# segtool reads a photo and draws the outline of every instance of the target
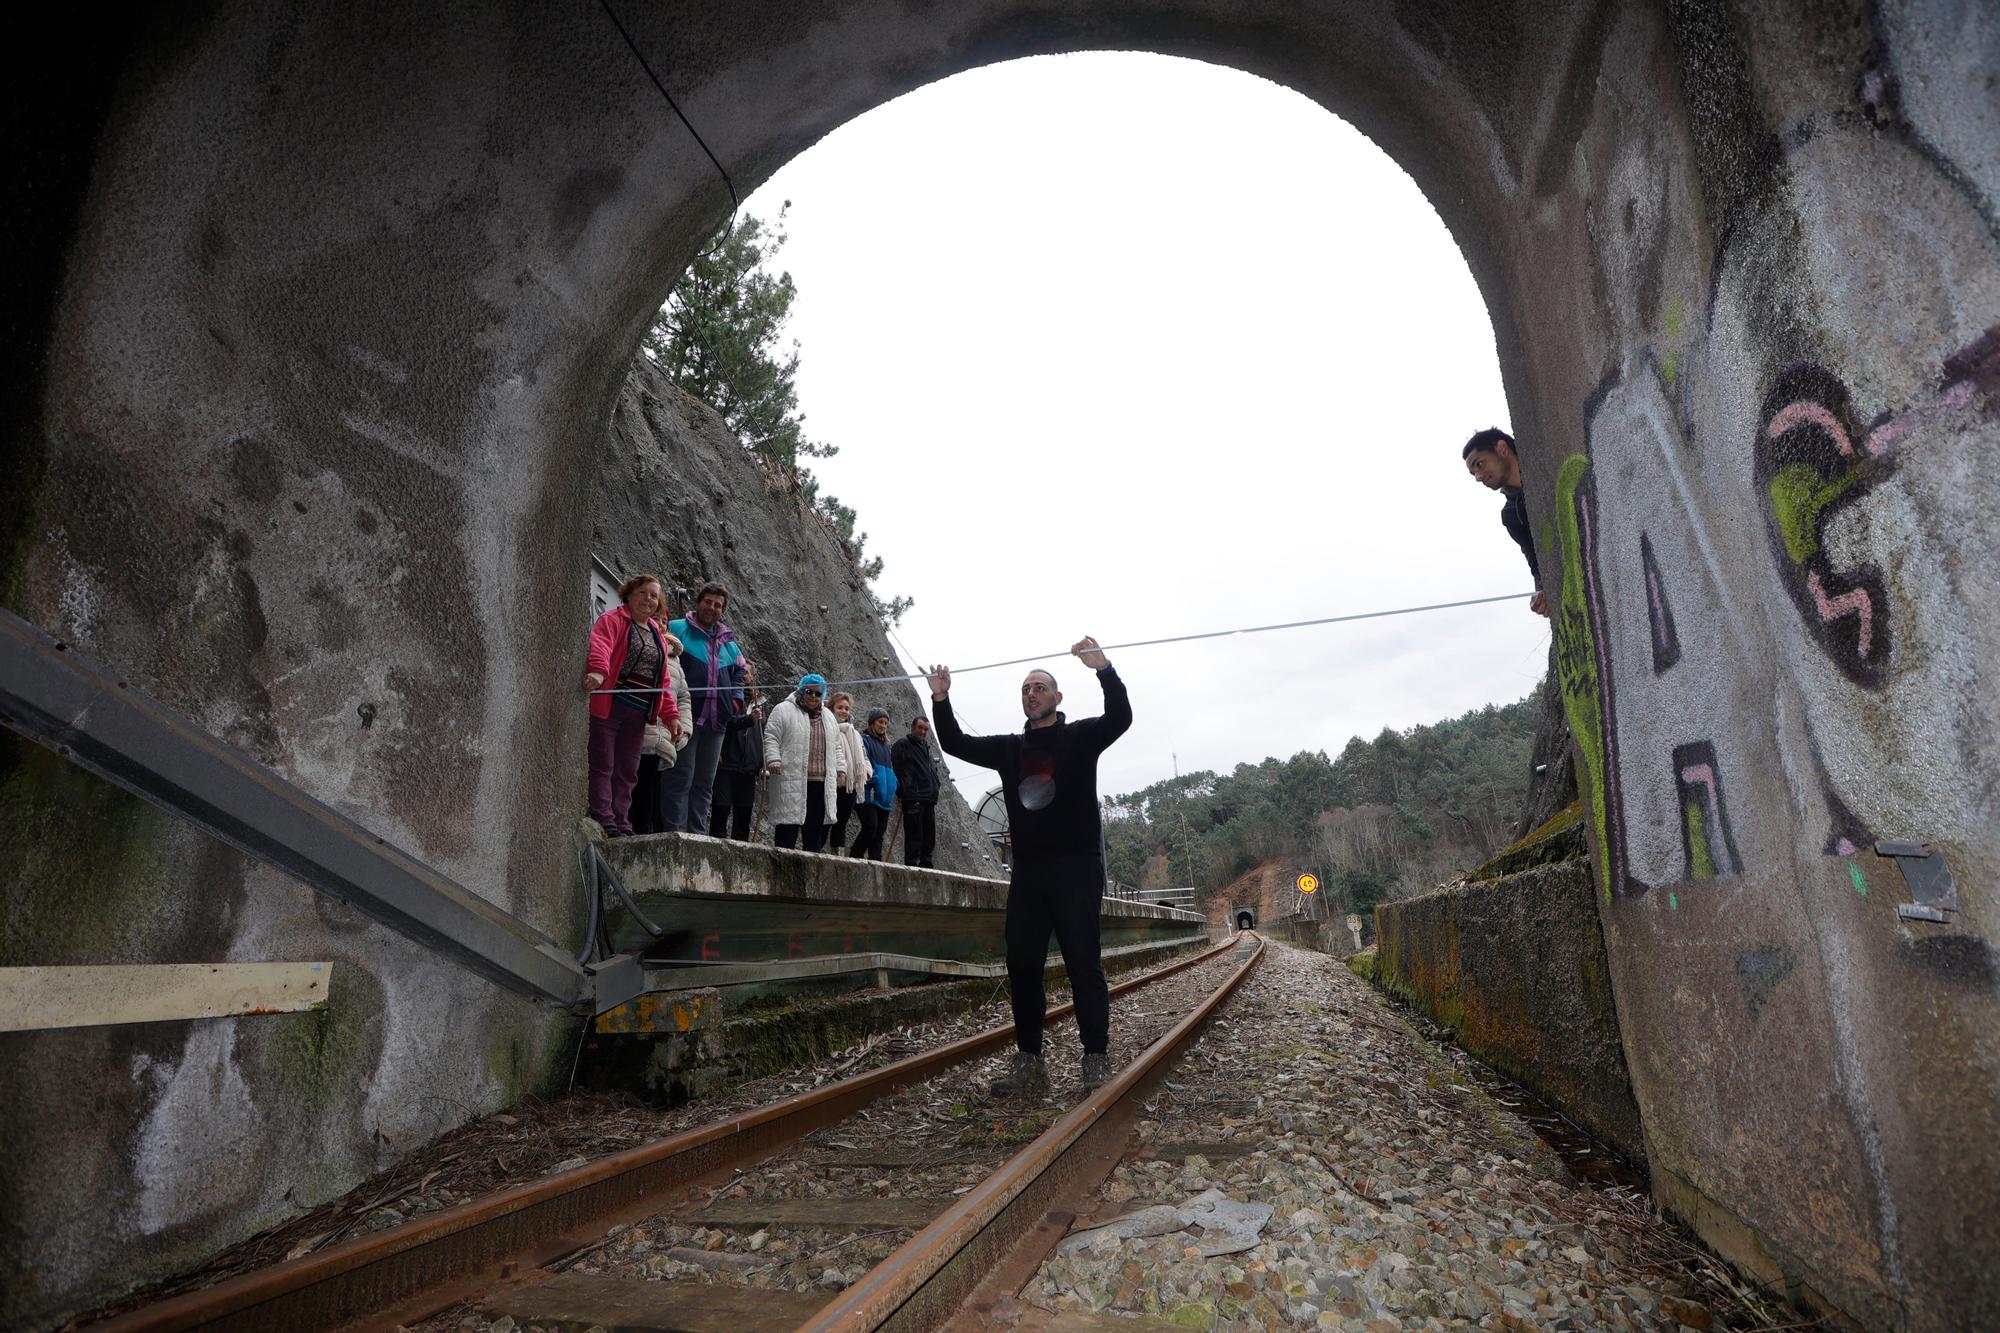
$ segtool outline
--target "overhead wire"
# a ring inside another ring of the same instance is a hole
[[[1303,628],[1422,613],[1524,599],[1534,596],[1532,591],[1357,613],[1349,613],[1273,624],[1185,634],[1099,646],[1097,651],[1105,653],[1170,644]],[[1069,648],[1056,651],[951,669],[957,675],[1045,661],[1069,655]],[[925,680],[929,675],[922,672],[827,682],[828,689]],[[706,692],[744,688],[789,692],[796,687],[776,683],[749,687],[735,686],[692,687],[690,692]],[[662,688],[622,688],[608,687],[590,691],[595,694],[653,694],[665,692]]]
[[[670,108],[718,172],[731,198],[730,224],[723,228],[716,244],[705,254],[713,254],[728,237],[741,206],[740,196],[729,173],[675,100],[611,5],[609,0],[599,0],[600,7],[619,34],[630,52]]]

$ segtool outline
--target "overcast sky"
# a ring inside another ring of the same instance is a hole
[[[1095,681],[1062,651],[1083,633],[1120,642],[1529,590],[1527,567],[1499,524],[1500,498],[1467,477],[1458,450],[1472,430],[1508,421],[1488,316],[1457,246],[1410,178],[1358,132],[1294,91],[1230,69],[1142,54],[1092,54],[1022,60],[953,77],[856,118],[786,166],[745,205],[768,220],[790,199],[789,242],[778,257],[799,288],[789,333],[801,343],[800,395],[810,437],[840,446],[839,456],[812,462],[826,490],[854,507],[885,569],[877,588],[916,599],[897,634],[911,653],[958,667],[1046,652],[1074,717],[1101,710]],[[1513,603],[1110,654],[1132,693],[1136,725],[1102,760],[1101,790],[1125,793],[1170,775],[1322,749],[1522,697],[1544,670],[1549,622]],[[957,676],[953,696],[962,720],[984,731],[1019,727],[1019,667]],[[992,776],[959,764],[954,775],[975,800]]]

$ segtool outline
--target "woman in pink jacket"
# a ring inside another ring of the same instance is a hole
[[[590,630],[583,690],[597,691],[610,681],[614,692],[589,694],[589,813],[611,838],[630,835],[629,806],[639,767],[645,726],[659,721],[676,740],[682,727],[672,692],[662,688],[667,674],[666,636],[658,618],[665,610],[664,589],[656,575],[638,573],[619,586],[620,604],[601,615]]]

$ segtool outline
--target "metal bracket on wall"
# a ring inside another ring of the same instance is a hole
[[[591,1000],[597,991],[593,975],[544,934],[327,807],[254,760],[13,614],[0,610],[0,723],[98,775],[341,901],[432,951],[517,993],[564,1006]]]
[[[1959,910],[1956,886],[1942,851],[1923,844],[1886,841],[1877,841],[1874,848],[1878,857],[1895,858],[1911,893],[1914,902],[1898,905],[1897,914],[1902,919],[1942,923],[1948,920],[1945,913]]]

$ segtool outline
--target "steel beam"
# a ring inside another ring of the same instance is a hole
[[[0,722],[220,839],[284,871],[450,960],[518,993],[564,1006],[588,999],[595,993],[592,977],[567,952],[537,930],[349,820],[120,678],[12,614],[0,609]]]
[[[1007,976],[1006,962],[975,962],[914,956],[888,952],[859,952],[760,962],[691,964],[645,968],[643,991],[656,992],[810,979],[881,970],[891,972],[973,979],[989,979]],[[1100,957],[1107,960],[1140,953],[1171,950],[1205,942],[1206,936],[1193,935],[1102,950]],[[1060,955],[1052,953],[1047,957],[1050,969],[1060,966]]]

